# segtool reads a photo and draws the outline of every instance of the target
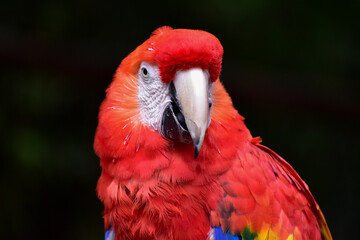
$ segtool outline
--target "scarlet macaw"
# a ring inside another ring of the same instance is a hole
[[[306,184],[289,164],[274,152],[261,144],[260,138],[253,138],[244,123],[244,119],[234,108],[230,98],[219,79],[221,68],[223,49],[218,39],[210,33],[198,30],[174,29],[166,26],[156,30],[153,35],[123,60],[116,72],[113,81],[107,90],[106,98],[101,105],[94,145],[95,150],[100,159],[102,170],[97,186],[97,193],[105,207],[104,216],[107,239],[278,239],[332,239],[331,235],[323,215]]]

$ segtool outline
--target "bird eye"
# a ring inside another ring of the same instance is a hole
[[[148,78],[149,76],[149,70],[148,72],[147,68],[143,67],[141,69],[142,76],[145,78]]]

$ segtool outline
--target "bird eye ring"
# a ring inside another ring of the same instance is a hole
[[[143,67],[141,69],[141,73],[144,78],[148,78],[149,76],[149,70],[148,72],[147,68]]]

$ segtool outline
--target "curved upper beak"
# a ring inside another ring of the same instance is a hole
[[[186,70],[178,70],[173,81],[180,109],[184,116],[186,125],[192,139],[195,149],[194,154],[194,158],[197,158],[201,148],[205,135],[206,130],[210,123],[210,112],[211,102],[209,90],[210,86],[209,76],[208,72],[200,68],[193,68]]]

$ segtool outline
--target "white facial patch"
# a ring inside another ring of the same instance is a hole
[[[164,111],[166,107],[171,101],[169,94],[169,86],[161,81],[160,72],[157,66],[144,62],[143,62],[139,68],[138,77],[139,81],[138,92],[138,97],[140,105],[140,111],[141,119],[142,123],[153,128],[153,129],[160,132],[161,126],[162,116]]]

